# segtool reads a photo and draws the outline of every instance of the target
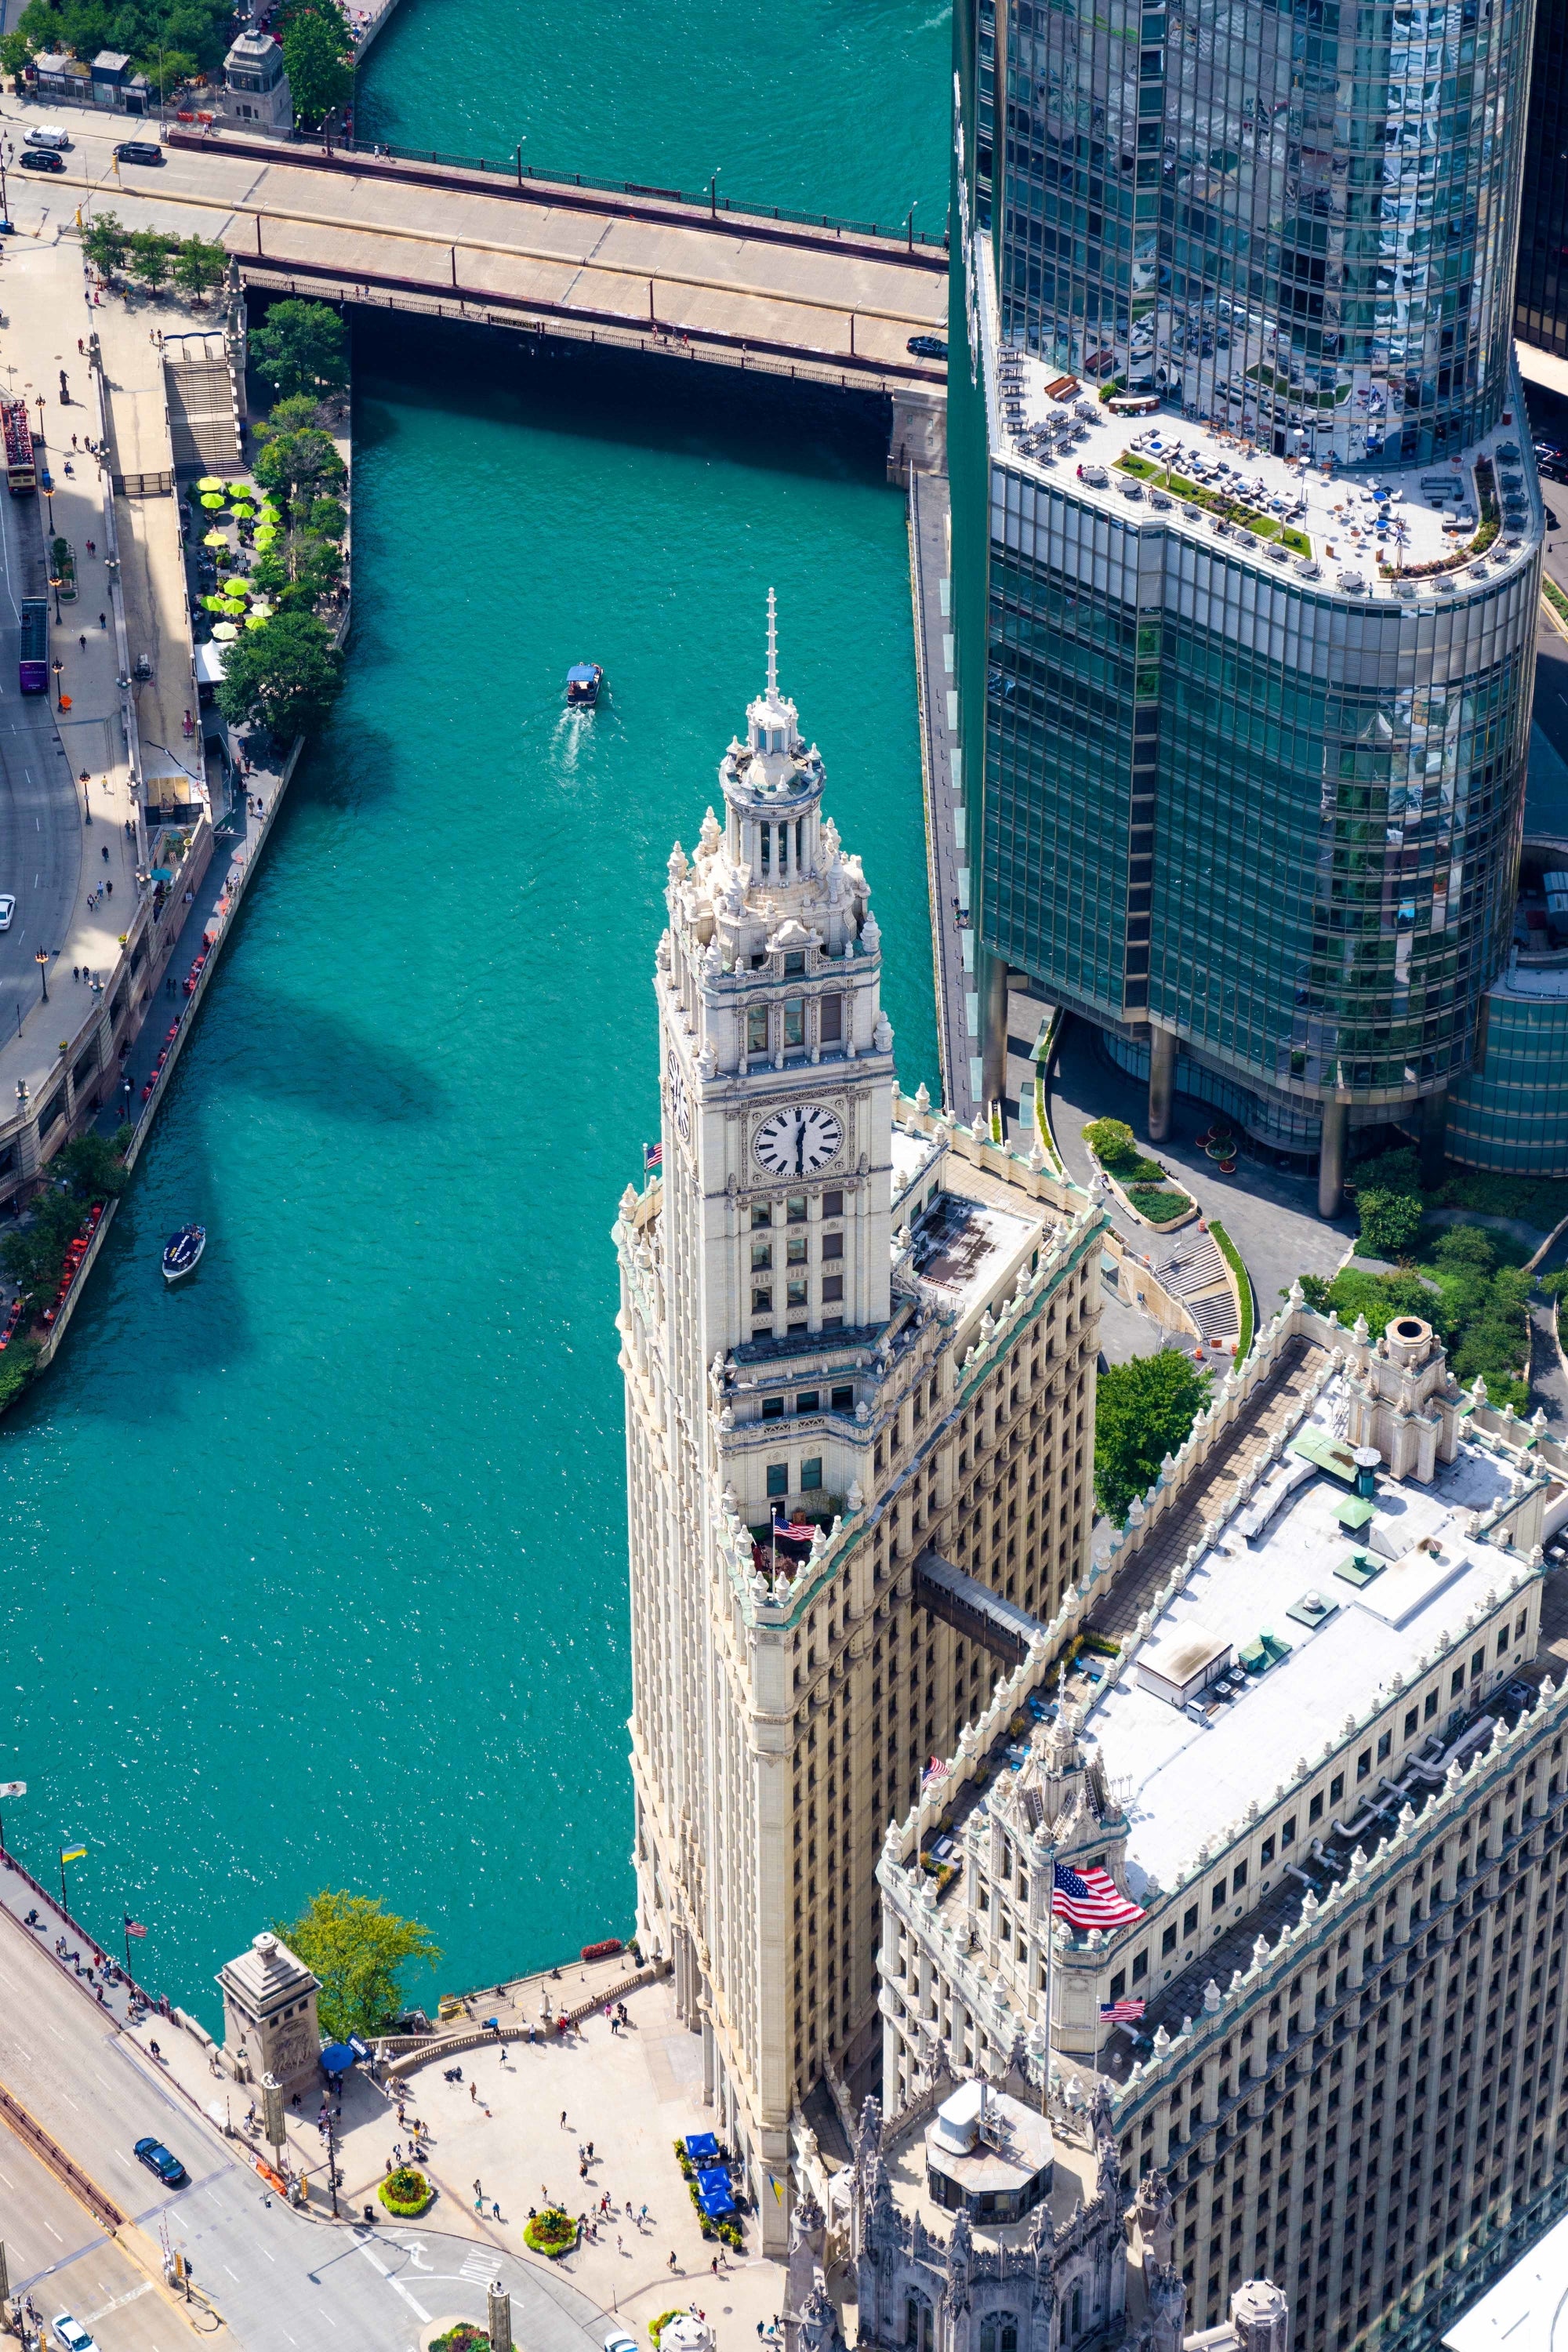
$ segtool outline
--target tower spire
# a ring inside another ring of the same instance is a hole
[[[776,602],[774,590],[770,586],[767,604],[768,623],[767,638],[767,692],[770,702],[777,700]]]

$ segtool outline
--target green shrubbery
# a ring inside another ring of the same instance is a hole
[[[1413,1315],[1430,1323],[1447,1346],[1454,1373],[1467,1386],[1481,1374],[1492,1402],[1520,1411],[1528,1403],[1528,1300],[1532,1279],[1522,1266],[1507,1261],[1519,1246],[1478,1226],[1458,1225],[1439,1234],[1419,1269],[1381,1276],[1350,1266],[1334,1277],[1302,1276],[1302,1288],[1309,1303],[1321,1311],[1334,1308],[1347,1326],[1363,1314],[1374,1334],[1398,1315]]]
[[[90,1131],[67,1145],[49,1164],[47,1181],[23,1224],[0,1243],[0,1267],[16,1285],[30,1308],[41,1308],[54,1294],[58,1283],[68,1245],[81,1230],[91,1202],[117,1197],[130,1179],[122,1159],[132,1130],[126,1127],[111,1140]],[[5,1353],[5,1370],[10,1374],[9,1360],[19,1347],[15,1340]],[[13,1376],[10,1394],[15,1395],[26,1382]]]
[[[1129,1504],[1152,1484],[1167,1454],[1175,1454],[1209,1395],[1209,1375],[1184,1352],[1167,1351],[1110,1366],[1099,1379],[1095,1426],[1094,1480],[1099,1507],[1120,1526],[1124,1522]]]
[[[399,2219],[413,2219],[423,2213],[434,2200],[435,2190],[426,2177],[414,2166],[404,2165],[397,2168],[379,2184],[378,2196],[388,2212]]]
[[[561,2207],[551,2207],[531,2217],[524,2229],[525,2243],[533,2251],[552,2259],[558,2259],[574,2249],[577,2242],[578,2224]]]

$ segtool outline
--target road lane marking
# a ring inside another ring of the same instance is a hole
[[[235,2273],[229,2265],[225,2263],[222,2266],[229,2273],[227,2273],[238,2283],[238,2274]]]
[[[429,2325],[430,2315],[392,2273],[380,2262],[368,2246],[361,2241],[357,2249],[390,2286],[409,2306],[423,2324]]]
[[[110,2313],[130,2304],[153,2291],[153,2283],[149,2279],[125,2293],[102,2305],[99,2309],[89,2314],[82,2324],[89,2328]]]
[[[60,2244],[65,2242],[60,2233],[52,2227],[54,2226],[45,2219],[44,2225],[56,2239]]]

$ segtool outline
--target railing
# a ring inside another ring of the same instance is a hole
[[[321,132],[294,131],[265,134],[265,144],[342,154],[484,173],[521,187],[534,182],[636,200],[667,203],[698,210],[711,219],[731,215],[824,232],[837,237],[874,237],[901,243],[906,249],[945,254],[948,235],[913,229],[908,218],[895,226],[852,221],[833,215],[719,195],[713,187],[694,193],[581,173],[552,171],[522,162],[520,148],[508,162],[383,142],[334,139],[324,142]],[[201,133],[174,131],[169,143],[207,144]],[[241,135],[248,142],[263,142],[253,125]],[[237,142],[227,136],[213,145],[232,148]]]
[[[63,2182],[105,2231],[111,2234],[125,2225],[125,2217],[9,2092],[0,2086],[0,2114],[26,2147]]]

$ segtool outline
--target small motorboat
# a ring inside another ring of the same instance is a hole
[[[603,669],[598,664],[576,664],[568,670],[566,681],[566,698],[568,707],[593,708],[596,703],[603,680]]]
[[[192,1224],[181,1229],[170,1236],[164,1246],[162,1258],[162,1271],[166,1284],[172,1285],[184,1279],[195,1270],[205,1250],[206,1237],[205,1227]]]

